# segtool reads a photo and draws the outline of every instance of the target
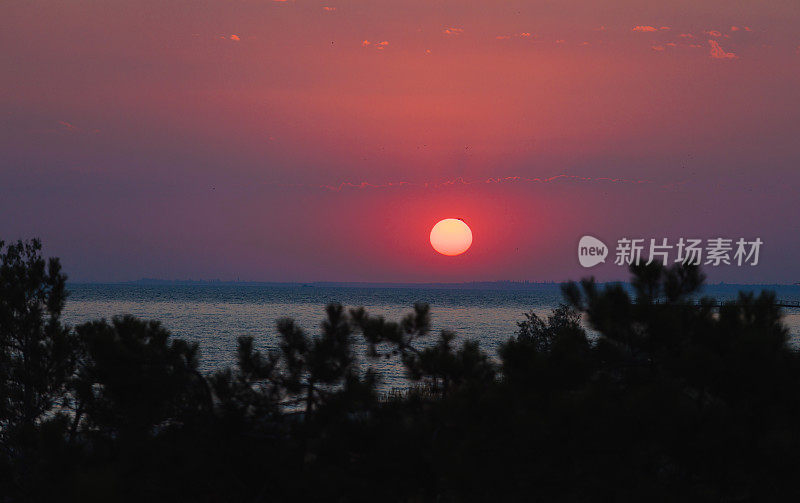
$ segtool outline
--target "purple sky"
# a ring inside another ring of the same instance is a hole
[[[713,282],[800,282],[800,3],[795,0],[634,2],[630,1],[383,1],[53,2],[9,0],[0,5],[0,240],[41,237],[48,254],[60,256],[70,277],[78,281],[117,281],[143,277],[240,279],[272,281],[386,281],[565,280],[593,274],[602,279],[626,278],[626,270],[610,262],[590,270],[579,267],[576,250],[579,237],[591,233],[613,246],[618,238],[762,238],[760,265],[706,268]],[[443,257],[431,249],[427,235],[435,222],[446,217],[463,218],[473,230],[473,247],[461,257]]]

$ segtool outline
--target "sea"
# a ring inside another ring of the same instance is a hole
[[[414,302],[427,302],[431,307],[433,330],[427,339],[432,342],[439,330],[446,329],[457,333],[456,343],[464,339],[475,339],[484,351],[494,357],[500,344],[514,334],[527,311],[546,316],[563,301],[559,284],[506,284],[472,287],[468,284],[413,286],[388,286],[227,284],[204,283],[196,284],[96,284],[77,283],[68,285],[69,295],[63,317],[64,321],[73,326],[87,321],[127,314],[150,320],[157,320],[175,336],[199,343],[201,354],[200,371],[210,373],[235,365],[237,338],[244,335],[253,336],[259,349],[265,351],[278,349],[276,319],[291,317],[311,336],[318,334],[327,303],[335,302],[351,308],[363,306],[369,314],[382,316],[389,320],[399,320],[413,309]],[[381,390],[405,389],[409,384],[399,360],[373,360],[366,357],[365,344],[355,336],[354,350],[362,368],[371,367],[379,373]],[[759,292],[763,290],[773,291],[780,300],[800,302],[800,285],[740,285],[720,284],[705,286],[702,295],[724,300],[735,298],[739,291]],[[790,344],[800,348],[800,308],[785,308],[784,320],[790,331]]]

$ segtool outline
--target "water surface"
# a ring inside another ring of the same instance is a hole
[[[396,320],[412,310],[413,303],[419,301],[430,303],[434,330],[447,329],[455,331],[459,337],[477,339],[484,350],[494,355],[498,344],[514,334],[516,323],[524,318],[523,313],[532,311],[545,316],[562,301],[559,284],[544,284],[516,290],[501,289],[389,288],[357,287],[197,285],[69,284],[70,293],[64,315],[65,321],[73,325],[94,319],[129,313],[145,319],[157,319],[175,335],[199,343],[201,350],[201,371],[211,372],[234,364],[237,336],[253,335],[260,347],[266,349],[277,348],[275,321],[282,317],[292,317],[310,334],[316,334],[324,315],[324,306],[330,302],[338,302],[348,307],[364,306],[369,313]],[[396,361],[370,362],[383,375],[385,387],[403,386],[403,371]],[[713,285],[706,287],[704,294],[720,299],[734,298],[740,289],[759,291],[764,287]],[[784,310],[794,343],[800,339],[800,309]],[[769,286],[781,299],[800,300],[800,286]],[[362,352],[360,343],[355,350]]]

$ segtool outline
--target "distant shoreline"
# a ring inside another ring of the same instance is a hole
[[[374,282],[338,282],[334,281],[300,282],[237,281],[209,280],[168,280],[149,278],[144,278],[139,280],[129,281],[107,282],[81,281],[68,282],[68,285],[109,285],[132,286],[184,286],[215,287],[220,286],[306,288],[358,288],[427,289],[460,290],[525,290],[546,287],[559,286],[567,282],[504,281],[484,281],[441,283],[434,282],[428,283]],[[799,283],[720,283],[706,283],[706,287],[716,286],[736,288],[741,287],[750,289],[756,287],[768,288],[775,287],[800,287]],[[598,285],[617,284],[629,285],[629,282],[615,281],[598,282]]]

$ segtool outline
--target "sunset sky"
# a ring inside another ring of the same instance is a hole
[[[587,271],[579,266],[575,247],[585,233],[613,245],[618,238],[739,237],[764,240],[759,266],[707,268],[712,281],[790,283],[800,281],[800,8],[798,0],[706,1],[377,1],[5,1],[0,11],[0,240],[42,237],[47,254],[60,256],[72,281],[209,278],[269,281],[381,281],[566,280],[593,274],[602,279],[627,278],[626,269],[609,263]],[[462,218],[474,232],[472,249],[456,258],[436,254],[427,239],[432,225],[446,217]]]

